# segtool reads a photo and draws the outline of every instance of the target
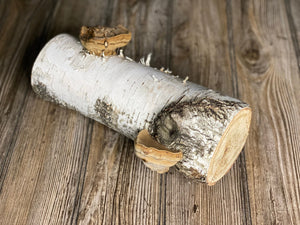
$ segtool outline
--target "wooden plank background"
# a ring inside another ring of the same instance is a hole
[[[300,224],[300,20],[300,4],[298,0],[260,0],[256,1],[232,0],[222,1],[164,0],[130,0],[42,1],[2,0],[0,6],[0,197],[0,224],[183,224]],[[163,175],[159,175],[146,168],[133,152],[133,142],[113,131],[72,111],[41,100],[33,92],[30,85],[30,73],[33,62],[42,46],[54,35],[64,32],[77,36],[81,25],[99,25],[111,26],[122,24],[130,29],[133,35],[132,42],[125,48],[125,54],[137,60],[151,52],[153,56],[152,67],[169,67],[175,75],[188,76],[192,81],[245,101],[253,107],[253,119],[250,134],[244,150],[228,174],[214,186],[210,187],[204,184],[194,183],[186,179],[174,169]]]

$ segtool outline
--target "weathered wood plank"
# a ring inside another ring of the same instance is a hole
[[[1,10],[9,13],[1,18],[2,31],[1,40],[1,65],[3,69],[0,74],[1,83],[0,106],[1,117],[0,126],[1,130],[0,147],[1,154],[0,161],[1,174],[0,179],[0,224],[37,224],[41,222],[54,224],[70,222],[76,215],[76,201],[78,202],[80,191],[81,172],[87,159],[87,155],[89,148],[85,148],[88,141],[87,137],[89,130],[88,120],[73,112],[65,110],[37,98],[31,90],[29,77],[32,64],[40,48],[45,42],[48,35],[49,21],[52,15],[55,4],[49,1],[45,2],[33,1],[27,3],[20,1],[11,1],[6,4],[1,4]]]
[[[233,32],[240,97],[248,102],[254,108],[252,127],[248,142],[246,146],[246,159],[252,217],[253,224],[300,224],[300,183],[299,179],[300,171],[300,139],[300,125],[299,88],[300,84],[298,68],[289,28],[285,6],[283,1],[244,1],[234,0],[232,4]]]
[[[300,2],[296,0],[285,0],[285,4],[287,15],[287,17],[290,29],[292,41],[294,46],[294,50],[298,60],[298,66],[300,71],[300,13],[299,15],[300,7]]]
[[[69,222],[72,218],[78,186],[78,181],[84,159],[85,149],[86,129],[88,120],[82,118],[75,113],[70,114],[67,110],[58,108],[37,98],[32,94],[30,94],[30,100],[26,107],[23,117],[24,118],[20,128],[21,132],[18,136],[13,152],[11,161],[3,187],[0,200],[2,208],[0,210],[3,224],[37,224],[41,222],[48,224],[64,224]],[[31,138],[33,134],[35,138]]]
[[[87,168],[85,181],[82,195],[78,220],[78,224],[112,224],[140,224],[155,223],[158,221],[159,201],[159,186],[160,180],[158,175],[146,169],[140,161],[134,157],[133,150],[133,142],[114,132],[95,123],[90,152]]]
[[[34,194],[34,188],[37,182],[39,169],[42,163],[43,153],[37,148],[41,143],[45,121],[46,117],[42,116],[48,111],[47,103],[41,102],[41,107],[34,108],[34,101],[29,101],[24,110],[23,119],[26,119],[18,126],[20,126],[17,133],[14,134],[18,136],[13,144],[10,162],[5,175],[0,197],[0,216],[2,224],[24,224],[26,220],[24,221],[29,210],[32,197]],[[31,138],[31,134],[35,136],[35,139]],[[34,119],[37,117],[39,118],[38,120]],[[27,126],[30,122],[31,126]],[[35,158],[31,156],[35,154]],[[32,141],[25,141],[30,140]]]
[[[6,4],[1,4],[1,7],[6,7],[4,11],[8,12],[7,17],[2,17],[3,33],[1,37],[1,65],[3,69],[1,73],[1,99],[0,103],[1,119],[1,146],[1,157],[0,164],[1,168],[0,215],[0,224],[37,224],[41,222],[48,223],[64,223],[72,220],[76,206],[75,202],[78,195],[80,173],[88,148],[84,149],[87,134],[88,120],[72,112],[68,112],[37,98],[31,90],[29,78],[31,66],[41,46],[45,43],[48,21],[55,5],[50,1],[44,2],[34,1],[24,4],[20,1],[11,1]]]
[[[39,151],[44,153],[42,164],[39,171],[38,181],[34,190],[34,194],[26,220],[26,224],[69,224],[76,219],[77,215],[75,211],[81,188],[80,176],[85,166],[89,149],[87,143],[88,139],[88,135],[91,135],[90,129],[86,129],[89,123],[88,119],[84,119],[76,113],[71,113],[67,110],[61,109],[51,105],[49,109],[45,126],[46,128]]]
[[[33,1],[27,4],[17,1],[10,1],[0,5],[1,18],[0,23],[1,27],[0,44],[0,65],[1,69],[0,74],[0,158],[0,192],[2,186],[12,153],[12,149],[19,131],[19,124],[22,119],[23,110],[22,109],[26,101],[26,97],[30,87],[29,80],[30,68],[37,53],[39,46],[44,43],[43,34],[43,29],[50,15],[51,9],[47,13],[43,13],[44,10],[53,8],[53,3],[49,1],[47,3],[38,1]],[[33,19],[37,17],[42,19],[38,21]]]
[[[231,67],[228,38],[228,27],[225,2],[213,1],[193,1],[187,2],[179,1],[175,1],[173,7],[172,34],[171,57],[172,55],[171,68],[176,74],[181,74],[181,76],[189,76],[191,80],[200,84],[223,92],[224,94],[234,96],[233,79],[231,71]],[[164,185],[166,185],[165,198],[166,224],[251,224],[251,220],[248,203],[247,188],[244,182],[247,178],[240,158],[227,175],[212,188],[202,184],[192,183],[179,174],[174,170],[164,177]]]

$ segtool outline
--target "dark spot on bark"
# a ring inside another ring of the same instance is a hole
[[[161,137],[161,139],[165,140],[165,141],[164,145],[168,145],[172,143],[178,136],[179,134],[176,121],[174,121],[172,117],[170,115],[166,115],[166,116],[164,119],[163,123],[160,123],[160,121],[157,121],[157,128],[156,133],[160,135]]]
[[[32,86],[33,90],[37,95],[45,100],[52,102],[53,102],[62,106],[66,106],[60,101],[59,101],[55,95],[49,92],[46,86],[46,85],[41,82],[38,82]]]
[[[118,116],[118,112],[115,111],[115,109],[113,109],[112,104],[108,103],[105,99],[101,99],[99,97],[94,105],[94,109],[96,112],[97,113],[96,118],[100,120],[103,124],[111,128],[116,130],[117,128]]]

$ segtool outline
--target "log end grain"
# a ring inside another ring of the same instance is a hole
[[[251,109],[247,107],[239,111],[232,120],[226,129],[220,140],[218,144],[210,162],[207,174],[206,181],[209,185],[213,185],[227,173],[232,166],[236,160],[242,149],[246,141],[249,131],[251,120],[251,113],[252,115]]]

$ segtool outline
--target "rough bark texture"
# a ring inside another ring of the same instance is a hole
[[[183,159],[177,167],[189,177],[205,181],[211,158],[226,128],[233,118],[241,109],[246,108],[247,104],[243,103],[236,99],[221,95],[213,91],[192,83],[187,82],[153,68],[132,61],[120,56],[112,56],[105,58],[84,53],[79,42],[69,35],[61,34],[52,39],[44,48],[39,55],[32,70],[32,85],[35,92],[44,98],[76,110],[89,117],[113,129],[134,140],[137,136],[138,132],[144,129],[149,129],[151,134],[159,142],[171,149],[182,151],[184,155]]]
[[[211,92],[204,97],[196,98],[192,100],[169,105],[161,111],[154,121],[153,125],[151,127],[151,133],[159,142],[171,149],[181,150],[185,157],[175,166],[189,178],[196,178],[205,181],[211,158],[225,130],[232,119],[240,109],[247,107],[247,104],[230,99]]]

